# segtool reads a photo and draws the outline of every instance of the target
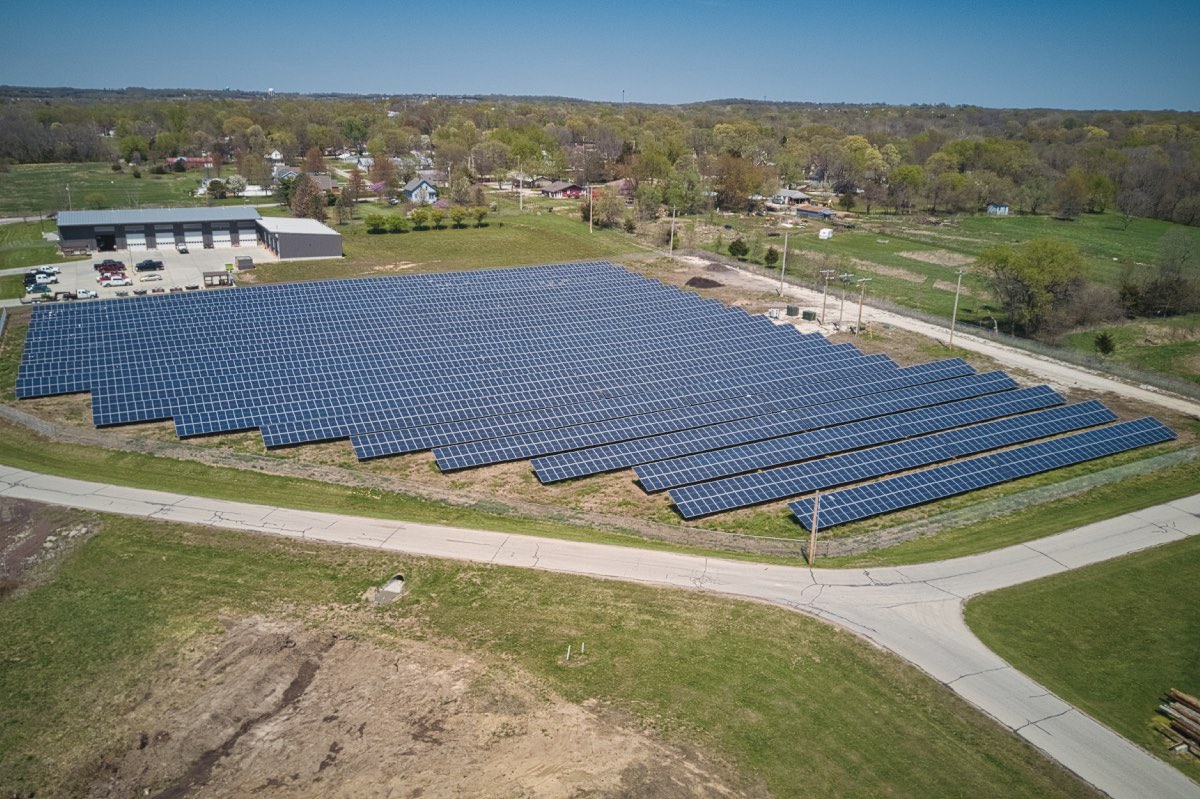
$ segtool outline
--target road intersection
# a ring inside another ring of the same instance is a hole
[[[0,466],[0,496],[104,512],[431,556],[693,589],[759,600],[822,618],[852,631],[907,660],[1113,798],[1200,797],[1200,785],[1076,709],[1007,664],[971,633],[962,617],[963,604],[969,597],[1200,534],[1200,494],[1034,541],[979,555],[920,565],[863,570],[816,569],[725,560],[685,554],[288,509],[75,480]]]

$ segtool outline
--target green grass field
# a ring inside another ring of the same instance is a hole
[[[0,789],[6,795],[81,795],[103,758],[123,743],[112,733],[141,695],[139,688],[165,648],[176,652],[221,629],[220,619],[280,613],[382,645],[405,636],[516,667],[572,702],[596,699],[627,713],[670,743],[702,747],[764,784],[777,796],[935,796],[1058,797],[1094,795],[1088,788],[916,669],[844,632],[802,615],[751,603],[609,581],[403,557],[366,550],[329,547],[107,516],[101,532],[61,564],[56,578],[0,603],[0,696]],[[410,595],[379,610],[358,599],[364,589],[396,571],[406,574]],[[587,640],[587,657],[570,669],[559,666],[566,643]],[[87,517],[64,514],[62,524]]]
[[[39,222],[25,222],[0,225],[0,269],[32,266],[41,264],[69,262],[78,259],[62,257],[58,252],[57,245],[42,238],[42,233],[56,230],[54,224],[50,219]]]
[[[203,176],[200,172],[174,173],[159,176],[150,174],[148,168],[142,168],[142,178],[133,178],[132,169],[127,167],[121,172],[114,172],[109,163],[27,164],[12,166],[8,172],[0,173],[0,216],[44,215],[67,209],[82,210],[99,206],[106,208],[135,208],[141,206],[184,206],[200,204],[191,194]],[[102,203],[92,203],[90,196],[104,197]]]
[[[981,639],[1010,663],[1065,699],[1196,779],[1200,779],[1200,762],[1167,754],[1167,740],[1155,731],[1156,709],[1164,692],[1173,688],[1200,695],[1200,541],[1195,537],[1025,585],[1013,587],[971,600],[966,607],[966,620]]]
[[[430,230],[375,234],[368,233],[362,220],[367,214],[394,215],[397,211],[364,205],[349,225],[333,225],[343,236],[344,259],[337,261],[262,265],[255,272],[259,282],[337,278],[368,274],[428,272],[535,264],[608,257],[643,249],[635,240],[620,232],[597,229],[591,233],[578,217],[555,213],[519,213],[504,206],[499,212],[490,214],[484,227],[455,229]]]
[[[1063,346],[1092,355],[1098,355],[1094,341],[1101,332],[1108,332],[1116,348],[1108,358],[1112,361],[1134,367],[1168,374],[1200,383],[1200,313],[1161,320],[1131,320],[1121,325],[1100,327],[1076,332],[1065,337]]]
[[[10,299],[19,298],[25,295],[25,290],[22,275],[8,275],[6,276],[0,276],[0,299]]]

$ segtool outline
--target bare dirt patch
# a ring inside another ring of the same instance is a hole
[[[100,765],[88,797],[151,796],[163,798],[230,796],[313,797],[718,797],[767,795],[762,789],[747,788],[735,773],[702,753],[669,746],[633,728],[628,719],[598,705],[577,706],[547,693],[528,676],[486,663],[451,648],[407,641],[387,647],[325,630],[307,630],[299,623],[255,617],[225,620],[225,634],[175,658],[175,664],[157,672],[139,704],[123,720],[125,746]]]
[[[908,251],[895,253],[899,256],[926,263],[951,267],[958,267],[973,263],[975,259],[971,256],[944,250],[932,250]]]
[[[915,283],[923,283],[927,278],[923,275],[900,268],[887,266],[858,259],[853,259],[853,263],[863,268],[864,270],[877,273]]]
[[[35,579],[43,566],[54,561],[71,548],[83,541],[98,529],[98,525],[83,521],[80,514],[65,509],[51,508],[27,501],[0,498],[0,599]]]

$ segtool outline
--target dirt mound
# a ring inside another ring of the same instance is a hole
[[[702,289],[710,289],[721,288],[723,284],[715,280],[702,277],[691,277],[684,285],[687,287]]]
[[[161,798],[234,796],[309,797],[350,796],[359,797],[728,797],[747,793],[704,757],[664,745],[632,729],[601,708],[576,706],[550,695],[522,674],[499,673],[471,656],[408,641],[393,649],[257,617],[227,622],[226,634],[203,652],[179,657],[177,666],[160,672],[128,719],[128,749],[103,765],[89,797],[152,796]]]

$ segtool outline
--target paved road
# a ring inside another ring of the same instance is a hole
[[[962,604],[969,597],[1200,533],[1200,495],[1101,522],[1024,545],[955,560],[907,567],[864,570],[811,569],[730,561],[674,553],[285,509],[66,479],[0,466],[0,495],[98,511],[433,556],[695,589],[757,599],[820,617],[851,630],[905,658],[1114,798],[1200,797],[1200,786],[1077,710],[1008,665],[973,636],[963,621]]]

